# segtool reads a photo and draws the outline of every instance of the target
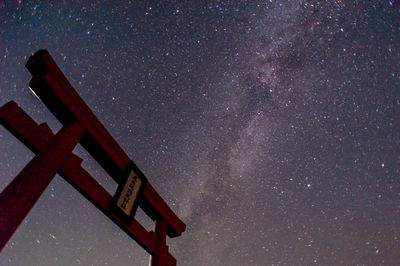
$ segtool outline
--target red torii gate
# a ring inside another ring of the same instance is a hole
[[[186,226],[175,214],[146,179],[143,174],[130,159],[97,118],[68,81],[47,50],[40,50],[30,57],[26,65],[32,76],[29,86],[64,126],[55,136],[45,122],[39,125],[14,102],[8,102],[0,108],[0,123],[32,151],[37,154],[0,194],[0,252],[53,178],[58,173],[131,237],[139,243],[145,250],[151,254],[151,265],[176,265],[176,260],[168,251],[166,240],[167,235],[172,238],[181,235],[185,230]],[[128,178],[126,174],[128,170],[144,182],[140,197],[135,204],[142,208],[145,213],[154,221],[154,229],[149,232],[138,222],[132,217],[125,217],[115,210],[114,198],[81,166],[82,159],[71,152],[79,142],[99,163],[120,186],[119,193],[125,188]]]

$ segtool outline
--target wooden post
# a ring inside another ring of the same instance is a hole
[[[66,157],[70,154],[81,138],[84,132],[84,127],[80,124],[76,122],[73,122],[63,127],[56,135],[53,142],[42,152],[35,156],[22,170],[0,194],[0,252],[6,244],[48,185],[52,180],[63,164]]]
[[[167,265],[167,254],[168,248],[166,245],[167,223],[164,219],[159,219],[161,220],[156,220],[154,223],[154,230],[156,237],[156,254],[151,256],[150,263],[151,266],[163,266]]]

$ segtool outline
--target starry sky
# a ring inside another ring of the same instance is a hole
[[[62,126],[28,89],[30,75],[24,66],[30,55],[40,49],[47,49],[71,83],[128,155],[132,158],[169,205],[188,226],[181,237],[167,240],[171,252],[181,265],[396,265],[400,260],[400,3],[396,1],[256,1],[21,1],[0,1],[0,105],[14,99],[37,123],[47,122],[55,133]],[[0,255],[0,265],[148,265],[148,254],[60,177],[56,176]],[[7,131],[0,127],[0,190],[4,188],[34,155]],[[112,195],[118,184],[79,146],[73,151],[85,160],[83,165]],[[139,210],[136,218],[148,229],[153,228],[150,219]]]

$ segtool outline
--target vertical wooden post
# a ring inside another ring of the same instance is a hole
[[[68,155],[70,154],[81,138],[84,132],[84,127],[80,124],[76,122],[72,122],[64,127],[58,132],[49,146],[45,150],[34,157],[0,194],[0,252],[6,244],[48,185],[52,180],[63,164]]]
[[[166,245],[167,221],[163,219],[159,219],[161,220],[156,220],[154,223],[154,231],[156,235],[156,254],[150,257],[150,265],[153,266],[163,266],[167,265],[167,254],[168,248]]]

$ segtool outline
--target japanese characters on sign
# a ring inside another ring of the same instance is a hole
[[[141,195],[147,180],[146,179],[135,166],[132,161],[132,163],[128,164],[125,173],[126,178],[125,182],[121,182],[118,188],[116,193],[112,199],[110,203],[110,207],[119,218],[128,224],[131,224],[134,216],[138,207]]]

